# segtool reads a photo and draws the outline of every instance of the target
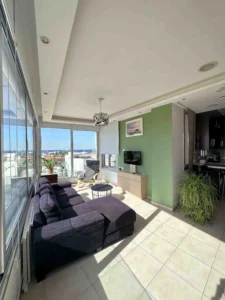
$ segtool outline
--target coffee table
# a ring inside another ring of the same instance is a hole
[[[92,199],[101,197],[111,195],[112,193],[113,186],[112,186],[108,184],[96,184],[91,187],[92,193]]]

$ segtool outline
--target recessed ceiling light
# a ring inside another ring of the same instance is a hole
[[[221,99],[225,98],[225,94],[224,96],[221,96],[220,99]]]
[[[225,90],[225,87],[221,87],[215,92],[220,92],[224,90]]]
[[[48,93],[46,92],[44,92],[44,95],[48,95]]]
[[[212,105],[208,105],[208,107],[215,107],[219,105],[217,104],[210,104]]]
[[[50,42],[49,38],[48,38],[45,36],[41,36],[40,39],[44,44],[49,44]]]
[[[218,62],[217,61],[213,61],[211,62],[210,62],[201,66],[198,70],[200,72],[205,72],[210,70],[214,68],[218,65]]]

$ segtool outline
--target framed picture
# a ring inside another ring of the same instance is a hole
[[[143,135],[143,120],[142,118],[138,118],[140,119],[136,119],[131,121],[126,122],[126,137],[140,136]]]

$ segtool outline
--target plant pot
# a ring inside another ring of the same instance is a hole
[[[53,168],[49,168],[48,171],[49,176],[51,174],[53,174]]]

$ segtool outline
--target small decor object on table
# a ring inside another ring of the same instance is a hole
[[[113,186],[112,186],[108,184],[96,184],[91,187],[92,193],[92,199],[93,199],[105,196],[111,195],[112,193]]]
[[[140,119],[136,119],[131,121],[126,122],[126,137],[140,136],[143,135],[143,120],[142,118],[138,118]]]

